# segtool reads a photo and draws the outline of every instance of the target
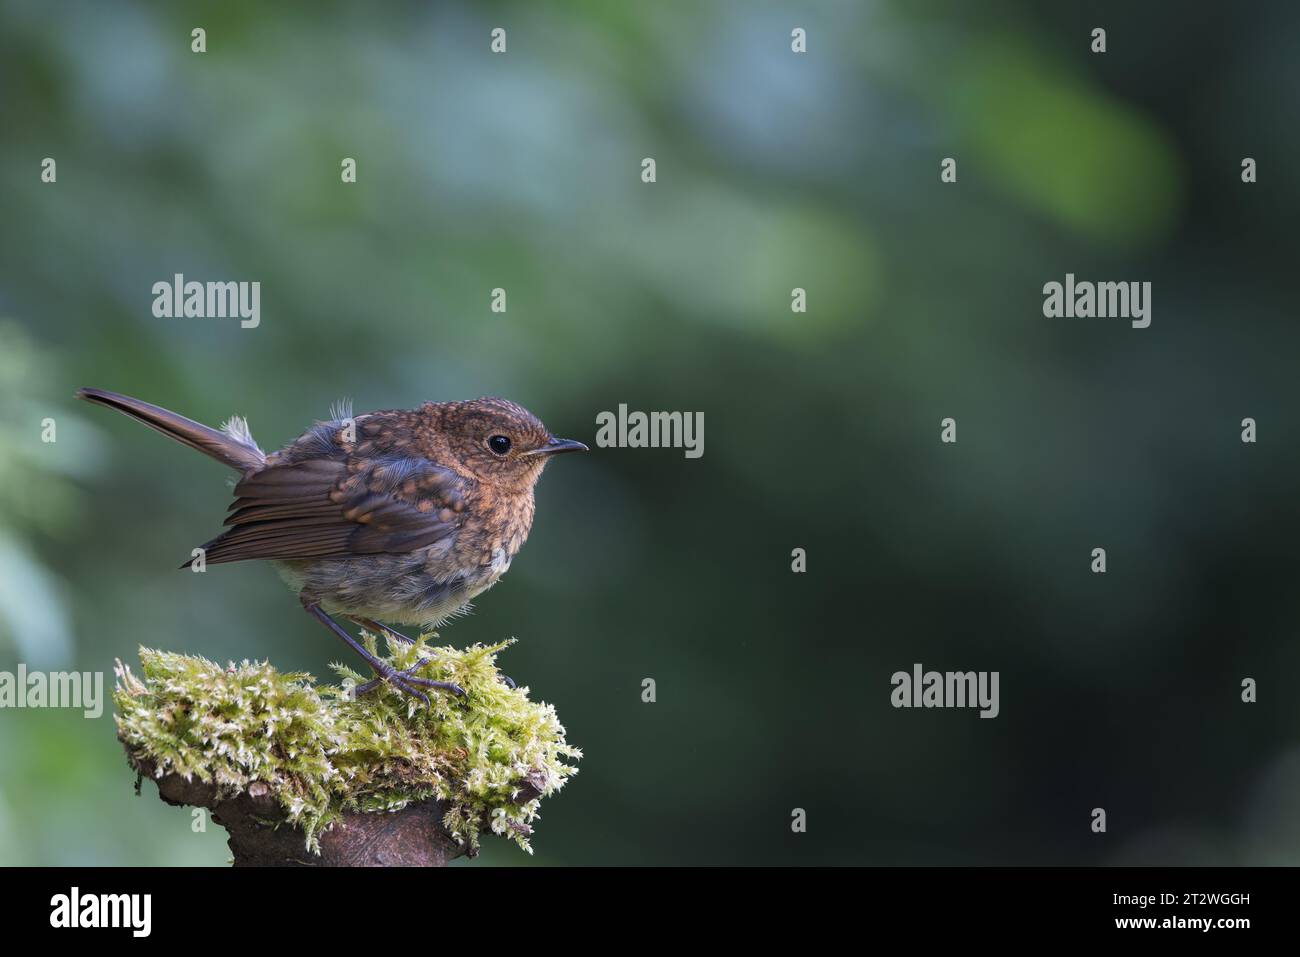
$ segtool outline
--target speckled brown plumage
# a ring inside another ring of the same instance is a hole
[[[534,515],[534,487],[546,463],[554,453],[585,449],[581,443],[555,438],[537,418],[519,405],[497,398],[424,405],[414,410],[385,410],[352,417],[345,412],[315,425],[281,451],[263,455],[242,420],[234,419],[220,432],[143,401],[100,390],[82,389],[80,398],[116,409],[242,472],[223,532],[202,546],[206,565],[254,559],[270,560],[298,593],[305,607],[367,658],[380,676],[422,698],[412,687],[438,687],[439,683],[409,675],[390,675],[328,616],[333,612],[359,621],[433,627],[466,608],[472,599],[500,579],[528,536]]]

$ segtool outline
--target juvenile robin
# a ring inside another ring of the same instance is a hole
[[[433,628],[467,609],[472,599],[499,581],[528,536],[534,515],[534,486],[554,454],[588,450],[581,442],[557,438],[528,410],[501,398],[424,404],[417,409],[378,411],[352,417],[347,409],[336,410],[331,421],[318,422],[285,448],[267,455],[257,446],[243,417],[233,417],[218,431],[152,404],[105,390],[82,388],[76,396],[122,412],[152,428],[241,472],[223,532],[201,547],[207,565],[261,558],[271,561],[298,595],[304,609],[364,658],[377,677],[355,689],[362,695],[384,682],[428,703],[424,688],[464,694],[458,686],[416,674],[426,662],[400,672],[371,653],[331,616],[337,615],[405,642],[411,640],[388,624]]]

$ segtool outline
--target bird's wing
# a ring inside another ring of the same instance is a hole
[[[459,527],[465,505],[466,481],[455,472],[422,458],[408,454],[391,453],[365,458],[343,455],[304,458],[270,466],[242,479],[235,487],[236,498],[225,524],[232,527],[203,547],[207,564],[253,559],[291,559],[341,557],[386,552],[408,552],[435,543]]]

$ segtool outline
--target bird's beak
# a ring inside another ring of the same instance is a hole
[[[552,437],[546,444],[530,453],[533,455],[548,456],[559,453],[582,451],[589,451],[588,446],[579,441]]]

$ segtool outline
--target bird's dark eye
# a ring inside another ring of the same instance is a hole
[[[500,456],[504,456],[510,451],[512,443],[509,437],[497,434],[490,437],[488,444],[493,453]]]

